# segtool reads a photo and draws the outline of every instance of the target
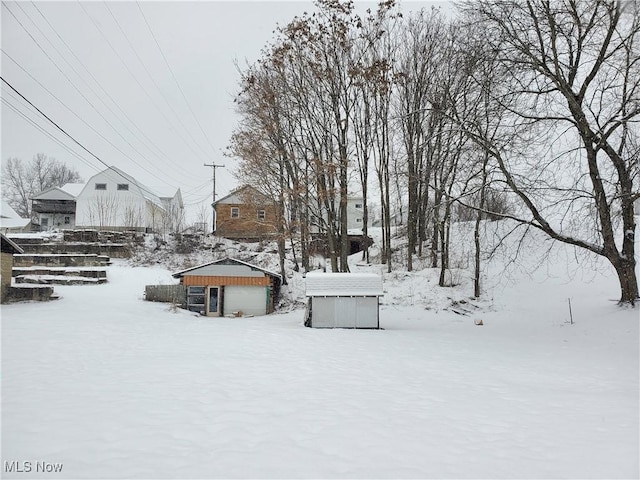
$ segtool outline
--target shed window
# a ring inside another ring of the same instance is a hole
[[[70,218],[69,216],[65,216],[64,219],[64,223],[65,225],[69,225],[70,223]]]
[[[356,203],[355,206],[356,209],[361,209],[363,208],[363,204],[361,203]]]
[[[187,309],[191,311],[200,312],[204,312],[205,308],[205,286],[189,286],[187,292]]]
[[[231,209],[230,214],[231,218],[239,218],[239,208],[237,207],[231,207]]]
[[[107,186],[106,183],[96,183],[95,186],[95,190],[107,190]]]
[[[265,220],[266,216],[266,214],[265,210],[262,209],[257,211],[257,219],[260,220]]]
[[[117,186],[117,190],[129,191],[129,184],[118,184]]]

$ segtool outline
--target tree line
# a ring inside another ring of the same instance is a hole
[[[310,266],[311,225],[321,225],[333,271],[348,271],[347,197],[355,192],[363,195],[365,236],[370,213],[369,198],[379,205],[382,229],[381,261],[389,271],[397,267],[412,270],[415,256],[429,258],[432,266],[440,268],[441,286],[450,261],[450,222],[460,219],[474,222],[476,296],[480,294],[480,229],[483,218],[509,218],[528,228],[538,229],[554,239],[605,257],[619,275],[622,303],[634,303],[638,297],[634,245],[634,204],[640,197],[638,169],[640,152],[640,59],[637,41],[640,19],[638,2],[584,0],[477,0],[460,2],[453,17],[434,9],[403,14],[394,0],[379,2],[377,9],[358,14],[352,1],[317,0],[315,13],[306,13],[278,29],[256,63],[239,68],[242,84],[235,100],[241,119],[232,136],[228,153],[240,160],[239,178],[274,199],[279,209],[280,247],[287,238],[304,269]],[[399,215],[403,219],[405,242],[402,265],[391,245],[392,220]]]

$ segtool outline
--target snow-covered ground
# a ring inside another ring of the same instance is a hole
[[[62,299],[49,303],[25,303],[2,306],[2,469],[4,478],[637,478],[639,474],[639,310],[618,308],[616,280],[604,263],[577,261],[561,247],[542,269],[527,275],[498,261],[486,271],[485,299],[471,302],[468,278],[457,288],[437,288],[437,271],[386,274],[380,331],[304,329],[302,309],[257,318],[207,318],[141,300],[145,284],[174,283],[169,271],[160,267],[131,267],[121,260],[108,267],[108,284],[92,286],[55,286]],[[63,465],[60,473],[38,473],[39,462]],[[304,289],[297,275],[287,290],[294,297]],[[535,255],[524,256],[519,267],[539,262]],[[355,271],[380,271],[381,266],[356,266]],[[570,324],[569,297],[574,323]]]

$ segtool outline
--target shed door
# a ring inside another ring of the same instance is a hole
[[[225,315],[230,314],[234,312],[239,311],[246,315],[265,315],[267,312],[267,288],[260,286],[226,286],[224,289],[224,311]]]

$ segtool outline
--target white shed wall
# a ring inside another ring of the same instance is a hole
[[[312,309],[311,326],[315,328],[379,328],[378,305],[378,297],[311,297]]]

